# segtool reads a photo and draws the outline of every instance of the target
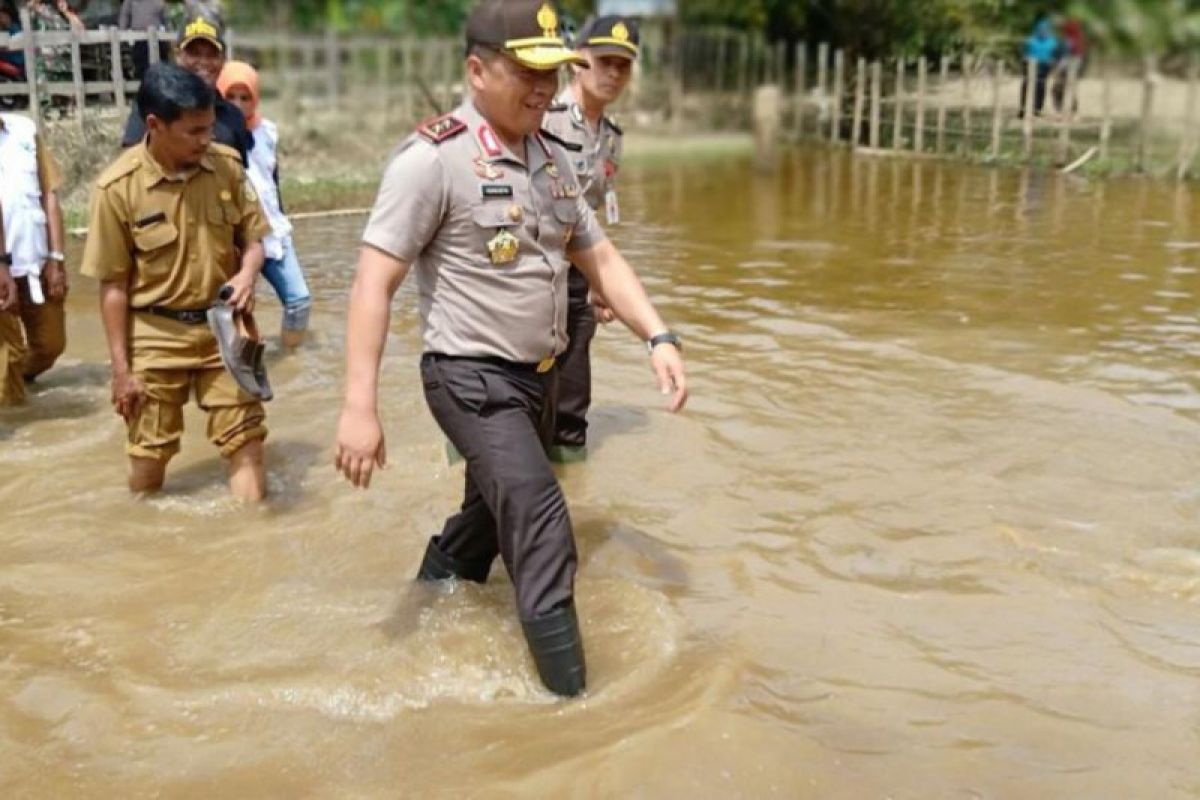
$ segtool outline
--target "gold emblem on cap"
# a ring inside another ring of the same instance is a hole
[[[516,259],[519,249],[519,240],[506,230],[501,230],[487,243],[487,247],[491,263],[495,265],[500,265],[510,263]]]
[[[544,37],[552,38],[557,36],[558,18],[553,6],[548,2],[544,2],[537,14],[536,20],[538,24],[543,30]]]
[[[613,26],[611,33],[612,37],[620,41],[624,42],[629,40],[629,31],[626,25],[623,22],[619,21]]]
[[[216,27],[207,20],[202,17],[198,17],[186,26],[184,39],[198,36],[217,38],[218,34]]]

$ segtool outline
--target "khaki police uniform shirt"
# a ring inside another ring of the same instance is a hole
[[[143,143],[124,152],[98,179],[92,197],[88,237],[81,272],[104,282],[126,281],[131,309],[159,306],[177,310],[205,309],[215,301],[220,288],[239,270],[238,250],[262,239],[270,229],[262,213],[260,202],[243,170],[239,153],[231,148],[214,144],[197,166],[180,175],[168,176]]]
[[[565,149],[539,134],[526,137],[524,161],[502,143],[469,99],[451,115],[424,127],[438,143],[419,132],[402,144],[388,167],[363,238],[364,243],[413,265],[416,272],[424,351],[461,356],[493,356],[524,363],[538,362],[566,349],[568,251],[586,250],[605,240],[605,235],[582,197]],[[494,264],[488,249],[503,235],[515,238],[518,245],[512,259]]]
[[[596,211],[604,206],[606,192],[615,190],[615,181],[623,152],[623,131],[606,116],[602,116],[598,126],[593,128],[584,116],[571,88],[566,87],[546,114],[545,128],[561,138],[582,147],[582,151],[570,153],[572,164],[588,205]]]

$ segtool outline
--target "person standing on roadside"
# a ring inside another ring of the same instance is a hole
[[[118,25],[123,30],[143,32],[151,30],[164,30],[167,25],[165,0],[123,0],[118,18]],[[134,66],[134,78],[140,81],[150,64],[149,41],[138,41],[133,44],[132,55]],[[160,44],[160,60],[165,60],[168,52],[165,44]]]

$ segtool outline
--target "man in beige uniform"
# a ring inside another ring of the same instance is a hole
[[[572,697],[585,689],[585,662],[574,602],[575,544],[565,501],[545,453],[551,433],[556,359],[567,347],[566,318],[568,256],[593,279],[620,317],[651,346],[651,365],[676,411],[688,397],[678,338],[667,332],[631,268],[609,243],[581,195],[565,148],[538,127],[557,90],[557,66],[579,60],[559,38],[555,8],[540,0],[486,0],[473,11],[467,24],[467,76],[472,95],[454,113],[425,124],[400,148],[388,168],[366,230],[351,299],[348,324],[346,397],[338,433],[337,465],[355,485],[367,487],[374,467],[385,463],[384,444],[377,409],[378,368],[389,322],[391,299],[411,267],[417,274],[424,352],[420,368],[427,402],[441,429],[467,462],[465,496],[460,510],[429,543],[418,578],[484,581],[499,554],[513,580],[522,626],[541,679],[554,692]]]
[[[578,32],[574,46],[588,61],[587,67],[575,66],[573,79],[546,114],[545,127],[560,138],[580,147],[570,158],[585,201],[598,215],[603,207],[605,224],[614,225],[620,221],[615,182],[621,159],[623,132],[605,112],[627,88],[640,47],[640,33],[633,19],[612,15],[590,19]],[[571,268],[568,281],[569,293],[568,323],[569,347],[560,359],[555,434],[549,457],[555,461],[567,463],[586,459],[587,413],[591,403],[590,345],[597,327],[596,302],[602,315],[610,315],[599,299],[591,296],[587,280],[580,270]]]
[[[265,493],[262,442],[266,435],[263,404],[241,390],[224,367],[205,314],[224,285],[232,288],[231,305],[248,310],[253,304],[254,284],[263,263],[262,237],[270,229],[234,149],[211,143],[214,93],[200,78],[175,66],[163,64],[148,69],[137,98],[149,132],[144,142],[126,151],[97,179],[82,272],[101,281],[101,309],[112,358],[114,406],[127,422],[131,490],[142,493],[161,489],[167,463],[178,451],[183,427],[183,406],[194,391],[199,406],[208,413],[208,436],[231,465],[231,491],[240,499],[259,500]]]
[[[16,282],[18,294],[15,309],[23,333],[22,358],[15,366],[16,374],[8,374],[7,362],[1,363],[0,382],[9,387],[4,394],[5,402],[18,403],[24,399],[25,385],[52,367],[66,348],[65,301],[68,291],[68,280],[65,265],[65,230],[61,206],[57,194],[63,183],[61,170],[32,120],[16,114],[0,114],[0,201],[3,205],[10,259],[9,272]]]

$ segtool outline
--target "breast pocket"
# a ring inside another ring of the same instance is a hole
[[[167,221],[162,221],[138,228],[133,228],[132,237],[138,258],[139,270],[148,276],[161,276],[169,272],[175,260],[179,232],[175,225]]]
[[[218,200],[207,205],[206,216],[208,227],[205,236],[199,238],[208,243],[211,249],[210,256],[215,264],[225,271],[232,268],[236,253],[236,226],[240,221],[239,211],[232,201]]]
[[[565,247],[569,246],[579,223],[579,215],[576,199],[556,199],[553,203],[553,215],[559,226],[559,234],[562,238],[562,245]]]
[[[493,201],[483,203],[474,207],[471,212],[471,217],[474,223],[472,247],[477,249],[494,266],[502,266],[513,263],[519,258],[520,250],[519,227],[524,219],[525,213],[521,206],[511,202]]]

